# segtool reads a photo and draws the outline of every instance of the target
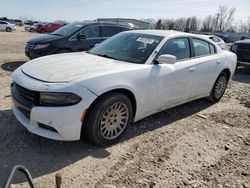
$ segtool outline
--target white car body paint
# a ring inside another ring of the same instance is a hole
[[[8,22],[6,21],[4,21],[0,20],[1,24],[0,22],[0,31],[6,31],[6,28],[11,28],[11,30],[16,30],[16,25]]]
[[[31,109],[30,120],[17,108],[13,107],[14,114],[21,123],[31,132],[44,137],[57,140],[79,140],[82,126],[81,117],[82,113],[101,95],[109,91],[116,89],[125,89],[130,91],[135,96],[137,109],[133,120],[137,121],[157,112],[200,98],[209,96],[214,83],[221,71],[228,69],[231,74],[230,80],[234,73],[236,66],[236,55],[230,52],[222,50],[217,44],[203,37],[196,35],[173,31],[139,30],[127,32],[132,32],[165,36],[148,59],[144,64],[136,64],[105,58],[82,52],[68,54],[62,54],[47,56],[32,60],[15,70],[12,76],[15,83],[30,90],[52,92],[70,92],[79,95],[83,100],[75,105],[64,107],[54,107],[36,106]],[[217,52],[216,54],[200,57],[196,57],[170,64],[153,64],[152,62],[158,52],[167,40],[177,37],[194,37],[206,40],[216,46]],[[56,129],[58,133],[38,127],[38,122],[48,125]]]

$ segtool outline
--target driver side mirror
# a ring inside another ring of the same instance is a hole
[[[77,37],[78,40],[85,40],[87,37],[84,35],[78,34]]]
[[[160,64],[175,64],[177,59],[176,56],[175,56],[168,54],[162,54],[164,55],[160,55],[157,59],[157,60],[159,63]]]

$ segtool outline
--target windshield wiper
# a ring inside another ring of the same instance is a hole
[[[119,59],[113,57],[106,54],[93,54],[95,55],[103,57],[112,59],[117,60]]]
[[[51,33],[51,35],[61,36],[65,36],[64,35],[55,33]]]

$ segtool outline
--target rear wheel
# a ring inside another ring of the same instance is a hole
[[[9,27],[7,27],[6,30],[6,32],[11,32],[13,30]]]
[[[217,80],[216,80],[212,90],[210,94],[210,97],[209,98],[211,102],[218,102],[222,97],[226,89],[228,81],[228,75],[224,72],[223,72],[218,76]]]
[[[90,113],[89,113],[84,125],[86,129],[85,128],[85,133],[88,138],[95,144],[103,146],[112,144],[118,141],[124,134],[126,130],[129,126],[131,122],[132,116],[132,105],[129,99],[124,95],[120,93],[111,93],[113,94],[108,94],[100,98],[94,105],[91,109]]]

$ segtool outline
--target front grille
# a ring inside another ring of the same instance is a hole
[[[241,61],[250,62],[250,44],[238,44],[237,53],[238,60]]]
[[[11,93],[13,101],[14,105],[15,103],[16,108],[20,110],[27,118],[30,118],[30,114],[32,107],[38,105],[39,101],[39,92],[30,90],[23,87],[15,83],[11,84]]]
[[[34,104],[38,103],[39,97],[39,92],[33,91],[25,88],[15,83],[14,85],[15,85],[17,91],[21,96],[30,101],[36,103]]]
[[[26,48],[31,49],[32,49],[36,46],[33,44],[27,43],[26,46]]]

